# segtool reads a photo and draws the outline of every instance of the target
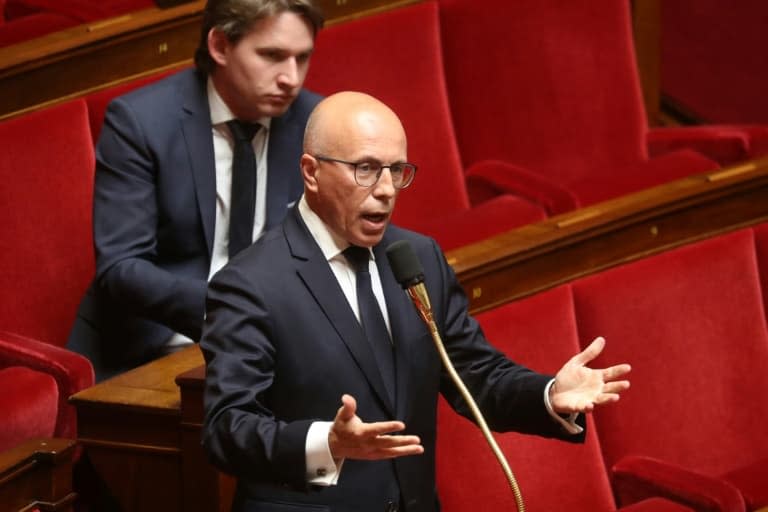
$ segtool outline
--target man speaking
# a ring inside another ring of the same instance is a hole
[[[631,369],[626,364],[594,370],[585,366],[601,352],[604,342],[600,337],[564,365],[553,379],[513,363],[490,345],[467,309],[467,299],[437,244],[431,239],[388,224],[399,192],[413,181],[417,167],[407,161],[406,135],[398,118],[385,104],[363,93],[343,92],[324,99],[308,119],[301,162],[305,194],[283,223],[232,260],[210,281],[206,322],[201,345],[207,364],[203,442],[214,464],[238,478],[234,511],[436,512],[439,508],[435,485],[436,398],[440,392],[457,412],[470,418],[470,411],[443,368],[427,327],[394,277],[384,252],[394,241],[407,240],[424,267],[424,281],[432,303],[433,316],[450,358],[493,430],[524,432],[573,441],[583,441],[583,414],[596,405],[616,401],[630,383],[622,378]]]

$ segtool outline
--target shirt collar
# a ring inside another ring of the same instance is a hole
[[[229,121],[236,119],[231,110],[220,96],[214,85],[211,77],[207,78],[207,94],[211,120],[213,126],[221,125]],[[271,118],[265,116],[256,121],[264,128],[268,130],[271,123]]]
[[[327,261],[339,257],[344,250],[352,244],[334,234],[322,220],[309,206],[304,195],[302,195],[299,201],[299,214],[306,225],[310,233],[317,243]],[[369,253],[373,253],[369,248]]]

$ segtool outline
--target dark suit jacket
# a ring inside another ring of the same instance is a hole
[[[295,209],[282,224],[235,258],[212,279],[208,290],[207,317],[201,344],[207,363],[203,441],[214,463],[239,478],[235,510],[251,511],[326,510],[352,512],[384,510],[388,501],[400,502],[408,512],[438,511],[435,488],[436,403],[439,392],[465,417],[471,414],[444,370],[431,338],[409,298],[395,280],[385,255],[385,248],[397,239],[408,239],[424,266],[426,283],[439,330],[455,366],[481,407],[491,428],[499,431],[514,430],[579,441],[581,436],[565,437],[545,409],[542,393],[549,378],[512,363],[488,344],[475,320],[467,314],[467,299],[437,244],[431,239],[391,226],[374,252],[385,294],[395,350],[397,381],[397,403],[390,403],[371,350],[348,303],[320,249]],[[305,483],[305,437],[312,420],[333,420],[344,392],[356,397],[359,417],[368,422],[396,419],[406,422],[407,432],[420,436],[426,453],[390,461],[346,461],[337,486],[311,489]]]
[[[214,238],[216,186],[214,155],[205,76],[190,69],[116,99],[109,105],[96,151],[97,164],[94,197],[94,238],[97,260],[96,281],[81,309],[69,346],[92,357],[98,373],[103,365],[115,368],[135,366],[156,357],[159,350],[175,331],[197,340],[202,328],[205,294]],[[279,224],[285,216],[288,206],[301,195],[302,183],[299,166],[304,128],[309,114],[319,100],[317,95],[303,91],[284,116],[272,120],[268,151],[268,185],[267,227]]]

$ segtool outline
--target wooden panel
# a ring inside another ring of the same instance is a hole
[[[768,158],[680,180],[545,220],[448,253],[448,258],[470,298],[472,312],[479,312],[603,269],[738,228],[768,220]]]
[[[187,507],[183,500],[183,475],[186,470],[182,447],[194,452],[192,439],[182,427],[180,393],[174,381],[175,376],[204,363],[197,345],[193,345],[178,352],[98,384],[74,395],[70,400],[77,407],[79,439],[101,481],[125,511],[157,512],[208,510],[199,502]],[[197,444],[199,450],[199,429],[197,430]],[[199,486],[199,479],[192,486]]]
[[[16,45],[0,48],[0,119],[14,116],[113,85],[168,69],[190,65],[199,40],[204,0],[199,0],[166,9],[152,8],[101,21],[75,27]],[[328,25],[412,3],[419,0],[321,0],[319,4],[325,14]]]
[[[60,439],[35,439],[24,443],[10,450],[0,453],[0,512],[15,512],[19,510],[32,510],[36,507],[50,511],[71,511],[76,497],[72,490],[72,460],[76,443],[72,440]]]

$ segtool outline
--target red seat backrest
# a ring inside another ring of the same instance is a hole
[[[595,365],[627,361],[632,364],[632,387],[621,400],[620,406],[596,409],[595,417],[607,465],[611,466],[623,456],[631,454],[654,457],[712,476],[752,464],[768,455],[766,436],[768,373],[768,340],[752,230],[746,229],[641,260],[585,278],[573,284],[575,310],[582,341],[601,334],[607,338],[606,350]]]
[[[80,99],[0,123],[0,140],[4,142],[0,155],[0,202],[3,206],[3,234],[0,238],[0,287],[4,296],[0,303],[0,329],[31,337],[54,345],[63,346],[73,323],[78,305],[94,273],[94,257],[92,241],[92,200],[94,157],[85,102]]]
[[[519,484],[526,507],[530,510],[568,510],[598,512],[616,510],[593,424],[589,417],[587,441],[581,445],[512,433],[496,435],[497,442],[506,456]],[[538,371],[554,374],[564,362],[578,352],[579,346],[570,287],[566,285],[477,315],[488,338],[513,360]],[[453,412],[441,398],[439,413],[437,467],[438,490],[445,512],[455,512],[479,509],[492,511],[516,509],[513,495],[501,469],[480,431],[476,426]]]
[[[306,83],[307,87],[325,95],[344,90],[355,90],[374,95],[392,108],[402,120],[408,137],[408,157],[420,167],[414,183],[399,196],[393,221],[406,226],[408,219],[417,218],[431,209],[446,213],[468,210],[469,205],[446,94],[439,34],[437,7],[432,1],[394,10],[329,27],[319,34]]]
[[[541,172],[564,185],[596,169],[614,168],[646,159],[645,141],[646,120],[635,62],[627,2],[611,0],[585,0],[565,2],[550,0],[490,0],[479,2],[472,0],[439,0],[447,87],[460,148],[466,166],[484,159],[503,160]]]

